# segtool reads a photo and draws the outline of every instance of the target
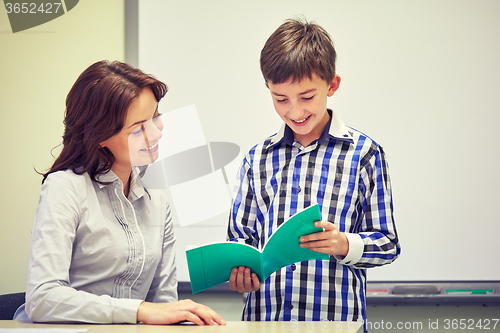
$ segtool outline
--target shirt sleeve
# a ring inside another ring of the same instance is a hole
[[[364,216],[359,229],[359,232],[346,234],[349,242],[349,253],[343,258],[337,258],[338,262],[345,265],[352,265],[357,268],[366,268],[380,266],[393,262],[399,255],[401,251],[393,216],[393,210],[392,193],[387,161],[383,149],[379,146],[372,156],[366,159],[364,163],[361,167],[359,186],[362,198],[361,203]]]
[[[249,156],[246,156],[243,161],[235,183],[233,194],[233,201],[230,212],[227,239],[230,241],[241,242],[258,248],[259,236],[256,228],[256,215],[257,207],[254,198],[254,194],[252,186],[252,179],[251,166],[249,160]]]
[[[173,222],[170,207],[167,203],[167,209],[164,236],[162,258],[155,273],[154,278],[145,301],[158,303],[163,302],[174,302],[178,300],[177,291],[177,283],[175,257],[175,239],[173,231]]]
[[[68,178],[66,172],[57,172],[50,175],[43,184],[33,227],[28,268],[25,311],[32,322],[76,322],[99,323],[137,323],[137,310],[142,300],[136,299],[119,299],[104,295],[99,296],[70,287],[69,275],[72,257],[72,251],[80,216],[85,206],[84,184],[83,177]]]

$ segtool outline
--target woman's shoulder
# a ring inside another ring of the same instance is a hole
[[[86,174],[79,175],[71,170],[63,170],[50,173],[45,180],[40,191],[40,201],[39,205],[58,207],[66,210],[68,215],[72,210],[77,215],[84,205],[88,198],[89,188],[90,177]]]
[[[58,186],[69,188],[78,188],[80,189],[91,181],[88,173],[79,174],[74,172],[73,170],[68,169],[54,172],[48,175],[44,182],[44,185],[49,186]]]

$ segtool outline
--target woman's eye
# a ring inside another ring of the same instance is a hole
[[[144,129],[144,127],[145,126],[142,125],[138,126],[138,129],[131,132],[132,135],[137,135],[141,134]]]

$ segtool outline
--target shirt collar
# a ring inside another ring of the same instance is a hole
[[[338,115],[328,108],[327,111],[330,116],[330,118],[318,140],[319,144],[323,143],[329,136],[338,140],[354,143],[354,139],[343,122]],[[284,122],[280,129],[275,135],[271,137],[269,142],[265,148],[270,148],[275,145],[282,141],[288,145],[293,145],[294,139],[293,132],[289,126]]]
[[[328,133],[331,137],[354,144],[354,139],[352,135],[352,132],[348,130],[348,129],[344,123],[340,118],[337,113],[333,113],[330,109],[329,112],[331,116],[331,124],[329,128]]]
[[[134,201],[142,197],[146,192],[150,196],[148,191],[144,186],[140,177],[141,169],[135,166],[132,170],[132,175],[130,185],[129,197],[130,201]],[[113,171],[109,170],[109,171],[103,174],[98,175],[96,178],[100,183],[96,183],[101,189],[107,186],[114,185],[112,184],[119,183],[122,187],[121,181],[118,177]],[[109,184],[101,184],[103,183],[111,183]]]

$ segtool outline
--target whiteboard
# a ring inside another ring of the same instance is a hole
[[[161,111],[168,113],[190,105],[196,109],[205,143],[231,143],[237,145],[242,155],[255,144],[278,130],[282,121],[275,112],[259,68],[260,51],[268,37],[285,19],[300,15],[323,26],[332,36],[338,54],[337,71],[342,79],[340,88],[328,102],[328,107],[337,112],[347,125],[366,133],[385,148],[388,158],[392,182],[396,225],[402,248],[401,256],[391,265],[367,270],[369,280],[387,281],[464,280],[499,280],[500,272],[497,255],[500,251],[500,220],[497,207],[500,188],[498,134],[500,125],[500,0],[398,0],[232,1],[226,0],[204,1],[179,1],[140,1],[138,5],[138,66],[148,73],[152,73],[169,86],[170,90],[160,104]],[[202,222],[183,226],[176,220],[178,277],[180,281],[188,281],[184,252],[187,245],[196,245],[225,240],[228,212],[219,212]],[[177,145],[193,133],[183,131],[183,122],[176,127],[182,131],[170,145]],[[192,202],[193,211],[197,209],[199,202]],[[209,186],[199,190],[211,193]]]

